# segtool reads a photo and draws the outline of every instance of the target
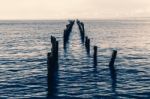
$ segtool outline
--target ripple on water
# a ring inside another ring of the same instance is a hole
[[[60,48],[59,53],[59,69],[57,81],[58,81],[57,88],[56,98],[83,98],[93,98],[97,99],[102,98],[125,98],[150,98],[150,78],[149,56],[150,58],[149,47],[150,41],[148,40],[150,36],[149,35],[150,29],[148,28],[150,24],[149,23],[145,24],[145,21],[135,20],[101,20],[99,21],[85,21],[86,34],[91,40],[91,51],[90,55],[87,55],[85,48],[81,41],[78,29],[76,25],[73,28],[68,45],[66,51],[64,51],[63,46],[63,36],[62,32],[66,23],[65,21],[2,21],[0,29],[0,35],[2,38],[0,42],[0,94],[0,98],[36,98],[43,99],[47,97],[47,52],[51,51],[50,36],[52,35],[56,36],[59,41]],[[117,80],[116,84],[112,84],[112,80],[110,76],[110,73],[108,65],[110,60],[111,54],[113,49],[117,49],[118,53],[116,61],[115,66],[117,70]],[[93,48],[94,44],[98,46],[98,63],[97,68],[93,68]],[[150,22],[147,19],[146,22]]]

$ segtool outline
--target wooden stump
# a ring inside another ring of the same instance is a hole
[[[96,68],[97,64],[97,46],[94,46],[93,50],[94,49],[93,59],[94,57],[94,65]]]

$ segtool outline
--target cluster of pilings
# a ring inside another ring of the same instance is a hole
[[[51,53],[50,51],[47,55],[47,59],[48,79],[47,80],[48,84],[48,95],[53,96],[55,92],[56,90],[57,92],[56,85],[57,84],[56,80],[58,68],[58,57],[59,59],[58,52],[59,44],[55,37],[53,36],[51,36],[51,45],[52,43]],[[84,23],[78,20],[76,22],[78,25],[80,32],[81,35],[81,39],[85,46],[86,50],[89,56],[90,54],[90,40],[88,36],[85,37]],[[117,54],[117,51],[115,50],[113,50],[111,59],[109,63],[109,68],[111,76],[113,83],[114,85],[116,82],[116,70],[114,64]],[[66,29],[64,31],[64,36],[63,38],[64,42],[64,46],[65,48],[65,44],[68,42],[70,33],[72,31],[72,27],[73,27],[75,21],[74,20],[70,20],[68,25],[66,25]],[[93,46],[93,60],[94,68],[96,68],[97,64],[97,54],[98,54],[97,52],[98,48],[97,46]],[[85,42],[84,40],[85,38]]]
[[[88,56],[90,53],[90,38],[87,36],[85,36],[84,23],[78,20],[77,21],[76,24],[77,22],[78,26],[80,32],[82,43],[83,41],[85,45],[85,46]],[[94,46],[93,49],[94,50],[93,59],[94,67],[98,66],[97,65],[97,46]],[[84,42],[84,38],[85,38],[85,42]]]
[[[68,42],[70,34],[72,30],[72,28],[74,24],[75,21],[74,20],[70,20],[69,22],[70,23],[66,25],[66,29],[64,31],[63,39],[64,45],[64,49],[65,47],[67,42]]]
[[[56,82],[56,78],[58,67],[58,48],[59,44],[55,37],[51,36],[51,45],[52,43],[51,53],[50,51],[47,55],[47,65],[48,75],[47,73],[48,77],[47,81],[48,83],[48,95],[51,95],[52,96],[54,92],[55,94],[56,88],[55,90]]]
[[[97,49],[98,47],[97,46],[93,46],[93,63],[95,68],[97,65]],[[87,35],[85,38],[85,47],[88,55],[90,55],[90,40]]]
[[[78,26],[80,33],[82,42],[84,42],[85,34],[84,23],[78,20],[76,22]]]

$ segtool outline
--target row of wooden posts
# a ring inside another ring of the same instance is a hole
[[[58,69],[58,63],[59,57],[58,53],[59,49],[59,43],[54,36],[51,36],[51,45],[52,43],[51,53],[50,51],[47,55],[47,64],[48,76],[47,74],[48,78],[47,80],[48,84],[48,95],[53,95],[53,93],[54,93],[56,89],[55,90],[56,82],[56,77]],[[81,36],[81,39],[85,46],[87,53],[90,54],[90,38],[89,40],[88,36],[85,36],[84,23],[78,20],[76,22],[78,26]],[[115,58],[116,60],[117,51],[115,50],[113,50],[111,59],[109,63],[109,67],[112,80],[116,80],[116,70],[114,66]],[[67,42],[68,42],[70,33],[71,33],[72,29],[73,26],[75,21],[73,20],[69,21],[69,24],[66,25],[66,29],[64,30],[64,34],[63,38],[64,42],[64,49]],[[97,64],[97,48],[99,47],[95,46],[93,48],[94,51],[93,56],[93,60],[94,68],[96,68]]]
[[[84,43],[85,33],[84,23],[78,20],[76,22],[78,26],[80,32],[82,43],[83,41]]]
[[[66,25],[66,30],[65,28],[63,37],[64,49],[66,46],[67,41],[68,42],[70,34],[72,30],[72,28],[74,24],[75,21],[74,20],[70,20],[69,22],[70,23]]]
[[[85,36],[84,23],[78,20],[77,20],[77,24],[79,28],[80,34],[81,35],[81,39],[83,43],[85,44],[85,47],[88,54],[90,54],[90,38],[88,36]],[[93,47],[93,50],[94,50],[94,54],[93,54],[93,63],[94,63],[94,67],[96,67],[97,66],[97,49],[98,47],[96,46]],[[84,38],[86,38],[84,39]],[[84,40],[85,40],[85,41]]]

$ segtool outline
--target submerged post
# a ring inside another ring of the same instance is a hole
[[[94,58],[94,67],[98,66],[97,65],[97,46],[94,46],[93,50],[94,48],[93,60]]]

